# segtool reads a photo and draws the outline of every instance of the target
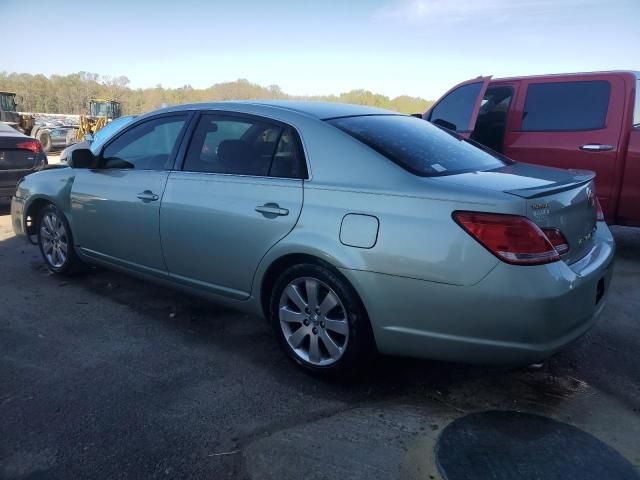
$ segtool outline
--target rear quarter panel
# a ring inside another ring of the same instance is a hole
[[[304,182],[304,198],[300,218],[292,231],[266,254],[257,270],[252,288],[252,296],[259,295],[263,276],[273,262],[288,254],[308,254],[321,258],[337,268],[368,271],[457,285],[472,284],[482,279],[499,261],[460,228],[451,217],[453,210],[461,209],[523,214],[525,202],[511,195],[463,186],[445,184],[434,179],[417,177],[333,126],[315,121],[306,128],[299,121],[311,168],[311,179]],[[377,217],[379,229],[375,243],[370,249],[346,245],[340,241],[341,224],[347,214],[361,214]]]
[[[506,199],[507,195],[475,191],[471,188],[452,186],[440,187],[433,181],[414,178],[401,194],[371,190],[355,190],[332,188],[311,182],[304,186],[304,203],[300,217],[293,231],[269,251],[259,267],[253,289],[253,296],[258,295],[264,273],[274,261],[287,254],[308,254],[319,258],[340,269],[373,272],[452,285],[471,285],[480,281],[500,262],[455,223],[451,215],[454,210],[506,211],[523,214],[525,201]],[[375,217],[380,225],[373,247],[363,248],[346,245],[340,241],[340,230],[344,217],[349,214],[361,214]]]

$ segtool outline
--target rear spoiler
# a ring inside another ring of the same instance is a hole
[[[567,180],[549,185],[544,185],[537,187],[511,190],[507,190],[504,192],[510,194],[527,199],[531,199],[566,191],[586,184],[593,180],[596,176],[595,172],[584,170],[569,170],[569,172],[574,173],[573,177]]]

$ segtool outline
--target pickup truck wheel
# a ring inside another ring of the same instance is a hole
[[[75,253],[72,234],[68,223],[62,212],[52,204],[50,204],[41,210],[38,222],[38,244],[47,268],[54,273],[64,275],[70,275],[76,273],[82,269],[83,265]]]

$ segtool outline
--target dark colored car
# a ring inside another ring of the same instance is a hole
[[[0,198],[11,197],[15,192],[18,181],[25,176],[39,169],[48,163],[46,156],[39,141],[21,133],[9,126],[4,124],[0,124]]]
[[[608,72],[577,73],[494,79],[490,77],[479,77],[455,86],[439,100],[424,114],[423,118],[482,144],[517,161],[555,167],[592,170],[597,174],[596,181],[597,192],[607,223],[640,227],[640,72],[632,71]]]

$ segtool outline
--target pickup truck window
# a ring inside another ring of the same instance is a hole
[[[521,131],[571,131],[592,130],[604,128],[608,109],[611,88],[608,81],[578,81],[574,82],[561,82],[529,84],[523,114]]]
[[[467,84],[460,87],[450,93],[439,102],[433,109],[428,120],[437,125],[439,119],[454,125],[456,131],[468,131],[469,122],[479,93],[482,86],[482,82]]]
[[[345,117],[328,120],[328,123],[332,124],[415,175],[422,176],[441,176],[467,172],[492,170],[506,165],[507,160],[503,160],[473,145],[468,141],[452,132],[440,128],[428,122],[411,116],[397,115],[365,115],[367,116]]]

